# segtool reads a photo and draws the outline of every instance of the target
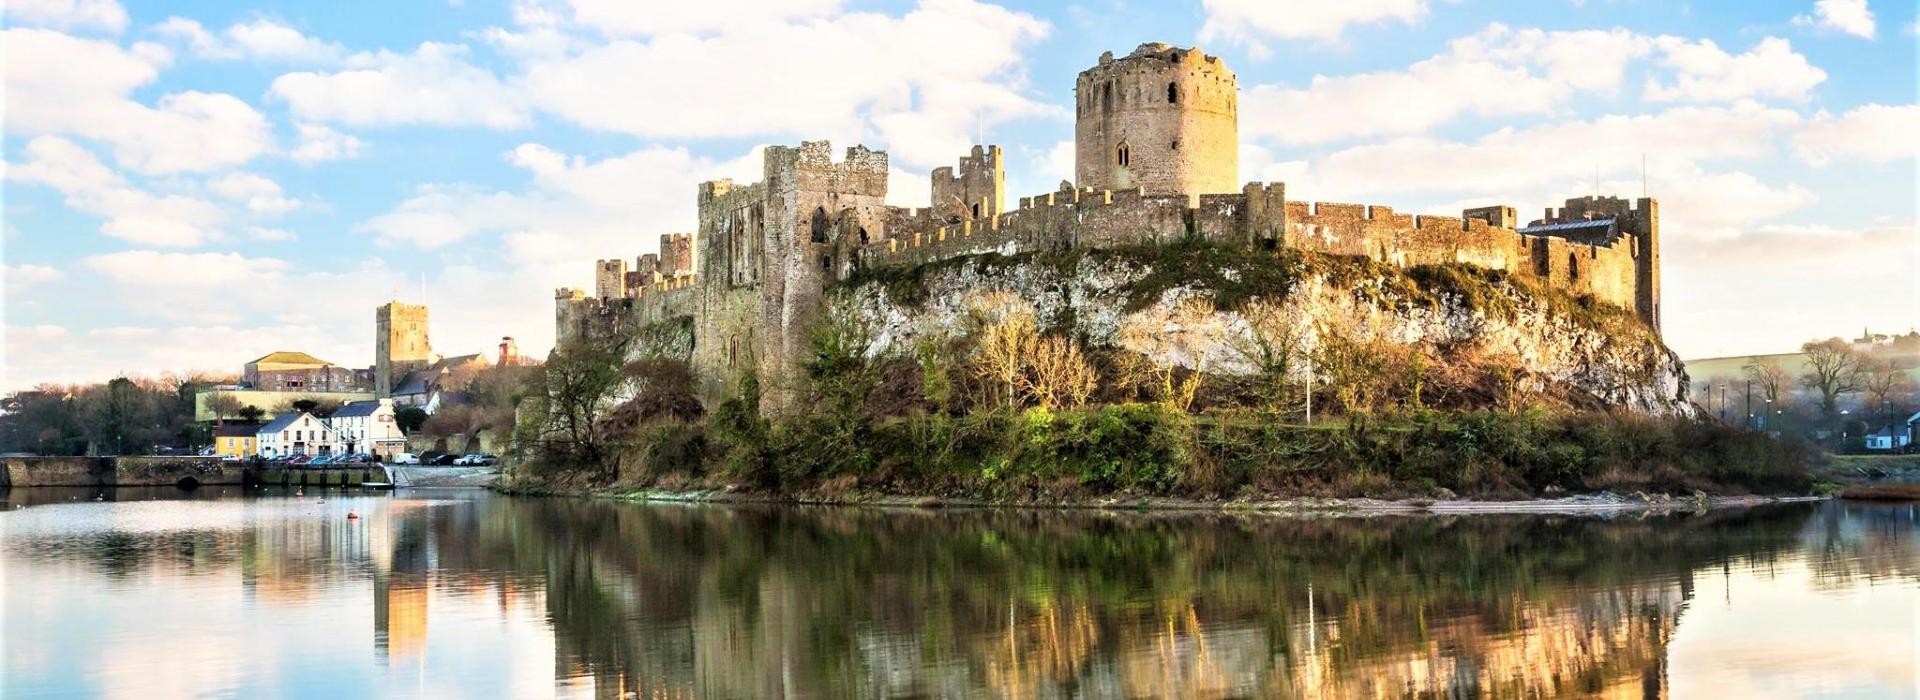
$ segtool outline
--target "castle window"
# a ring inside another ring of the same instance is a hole
[[[1115,160],[1117,165],[1123,167],[1128,167],[1130,160],[1129,145],[1123,141],[1117,145],[1116,149]]]
[[[1103,84],[1102,105],[1103,110],[1111,110],[1112,106],[1112,82]]]
[[[1167,102],[1170,104],[1178,104],[1178,90],[1177,83],[1173,82],[1169,82],[1167,86]]]
[[[973,217],[976,218],[980,217],[981,211],[980,204],[976,202],[971,207],[971,212]]]
[[[1170,144],[1170,149],[1175,152],[1178,152],[1180,149],[1180,143],[1179,139],[1173,139]]]
[[[831,256],[821,256],[820,261],[821,269],[825,272],[831,272],[833,260]]]
[[[1579,272],[1577,255],[1573,253],[1569,253],[1568,259],[1569,267],[1569,278],[1573,281],[1578,281],[1579,277]]]
[[[866,229],[863,227],[858,229],[858,237],[859,243],[863,246],[869,244],[869,235]]]
[[[816,243],[827,243],[828,237],[829,222],[823,207],[817,207],[811,218],[811,242]]]

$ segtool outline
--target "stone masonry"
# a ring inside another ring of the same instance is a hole
[[[828,285],[861,269],[913,265],[969,254],[1166,244],[1185,240],[1361,256],[1400,266],[1464,263],[1508,272],[1629,309],[1659,331],[1659,205],[1650,198],[1581,197],[1523,226],[1511,205],[1469,208],[1458,217],[1402,214],[1380,205],[1289,201],[1282,183],[1237,184],[1235,78],[1219,59],[1196,50],[1147,43],[1123,59],[1107,55],[1077,79],[1077,184],[1018,200],[1018,208],[1006,209],[1001,148],[977,145],[953,167],[933,171],[930,208],[887,207],[887,155],[854,145],[837,161],[826,141],[766,148],[762,181],[742,186],[723,179],[699,185],[697,233],[663,235],[657,259],[640,256],[636,279],[624,271],[625,260],[601,260],[598,297],[565,288],[556,293],[556,329],[559,340],[636,328],[678,316],[691,316],[695,335],[691,357],[705,400],[716,401],[730,393],[733,381],[751,369],[763,385],[763,410],[789,407],[799,357]],[[607,275],[617,270],[616,294],[608,294]]]

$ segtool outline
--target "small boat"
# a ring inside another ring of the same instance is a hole
[[[351,511],[346,515],[347,519],[352,520],[356,520],[360,518],[357,512]]]
[[[391,489],[395,487],[392,483],[378,482],[363,482],[359,485],[363,488],[378,489]]]

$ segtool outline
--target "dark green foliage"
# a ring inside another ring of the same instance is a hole
[[[409,406],[398,409],[395,413],[395,421],[397,425],[404,433],[411,434],[420,429],[428,419],[428,414],[421,408]]]

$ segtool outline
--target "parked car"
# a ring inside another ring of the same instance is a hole
[[[419,456],[413,453],[398,453],[392,460],[394,464],[407,465],[417,465],[421,463]]]
[[[319,466],[331,463],[334,457],[329,454],[323,454],[312,457],[307,463],[308,466]]]
[[[436,466],[449,466],[453,464],[457,458],[454,454],[441,454],[431,459],[430,464]]]
[[[243,458],[239,455],[229,454],[221,457],[221,461],[226,462],[242,461]]]
[[[290,457],[287,461],[288,464],[297,465],[303,465],[307,464],[311,461],[312,457],[308,455],[301,454]]]
[[[475,456],[472,464],[476,466],[491,466],[497,464],[498,460],[497,456],[490,454],[483,453]]]

